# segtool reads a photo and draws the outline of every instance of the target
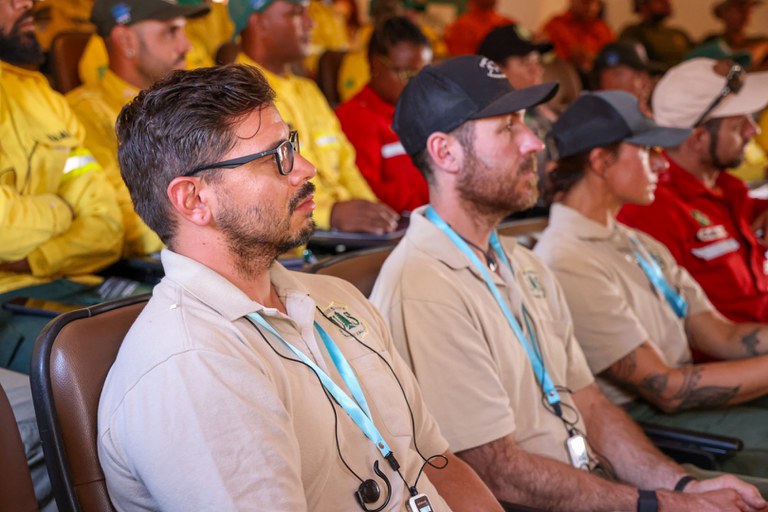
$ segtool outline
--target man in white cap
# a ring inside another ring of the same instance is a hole
[[[739,65],[726,61],[699,58],[687,61],[669,70],[656,87],[652,100],[656,121],[661,125],[694,129],[690,137],[677,147],[666,150],[665,155],[670,164],[669,171],[660,175],[654,203],[648,206],[626,205],[618,216],[619,221],[648,233],[666,245],[681,266],[687,269],[700,284],[717,309],[733,321],[753,321],[764,322],[768,320],[768,265],[765,254],[768,237],[768,201],[751,199],[744,183],[722,171],[738,166],[742,161],[746,144],[759,131],[752,116],[768,103],[768,73],[745,73]]]

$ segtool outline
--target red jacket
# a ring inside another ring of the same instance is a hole
[[[671,160],[669,171],[660,175],[654,203],[648,206],[624,205],[618,217],[621,222],[646,232],[666,245],[678,261],[701,285],[717,309],[731,320],[768,322],[768,282],[765,249],[758,240],[750,227],[751,221],[768,207],[768,201],[752,199],[742,181],[724,172],[719,175],[714,189],[709,189],[698,179]]]
[[[361,91],[339,107],[336,112],[346,136],[356,149],[356,165],[378,198],[397,212],[409,211],[429,202],[429,197],[426,179],[413,164],[392,128],[395,106],[383,101],[367,84]]]

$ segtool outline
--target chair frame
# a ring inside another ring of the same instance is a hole
[[[90,318],[121,308],[148,301],[152,294],[144,294],[99,304],[59,315],[48,323],[37,338],[32,358],[30,378],[32,386],[33,402],[37,418],[38,426],[48,471],[59,512],[81,512],[83,508],[71,475],[71,470],[56,408],[54,391],[51,376],[50,358],[58,336],[62,329],[74,321]]]

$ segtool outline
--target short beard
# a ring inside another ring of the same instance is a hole
[[[20,28],[21,23],[31,16],[31,11],[28,11],[12,25],[9,35],[0,31],[0,60],[15,65],[27,68],[37,68],[43,64],[44,60],[44,55],[40,46],[33,32],[21,33]]]
[[[516,190],[520,177],[520,172],[532,170],[536,176],[537,161],[534,154],[528,155],[516,170],[514,175],[509,177],[502,183],[492,182],[487,176],[488,167],[475,153],[471,145],[465,145],[464,149],[465,155],[465,164],[457,185],[459,196],[479,214],[492,219],[496,217],[502,218],[512,213],[525,210],[533,206],[538,198],[538,188],[534,182],[533,189],[530,195],[520,196]]]
[[[291,217],[298,205],[314,191],[314,184],[306,183],[289,204],[289,213],[281,223],[274,211],[266,211],[257,205],[253,205],[244,211],[237,211],[233,208],[224,209],[217,220],[219,226],[226,239],[228,249],[235,255],[237,272],[242,276],[249,277],[269,267],[278,256],[307,243],[314,232],[315,227],[314,222],[292,237],[288,235]]]
[[[708,149],[710,160],[712,167],[719,170],[734,169],[739,167],[744,162],[744,151],[743,149],[739,157],[735,157],[728,161],[721,160],[718,155],[719,132],[722,122],[722,118],[716,118],[705,123],[704,127],[709,132],[710,138],[710,143]]]

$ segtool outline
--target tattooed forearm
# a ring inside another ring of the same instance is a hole
[[[637,358],[636,351],[632,351],[607,369],[608,372],[611,377],[621,382],[628,380],[633,377],[637,366]]]
[[[708,386],[696,387],[701,378],[702,368],[698,367],[687,367],[682,369],[685,373],[684,378],[684,382],[680,389],[672,398],[680,401],[676,408],[677,411],[696,408],[709,407],[718,407],[727,405],[734,396],[738,393],[740,386]]]
[[[760,329],[757,328],[752,331],[748,333],[741,338],[741,343],[744,348],[746,353],[750,356],[756,356],[760,354],[757,348],[759,343],[757,335]]]
[[[661,395],[666,389],[668,382],[668,374],[652,374],[643,379],[643,380],[640,384],[641,391],[655,395]]]

